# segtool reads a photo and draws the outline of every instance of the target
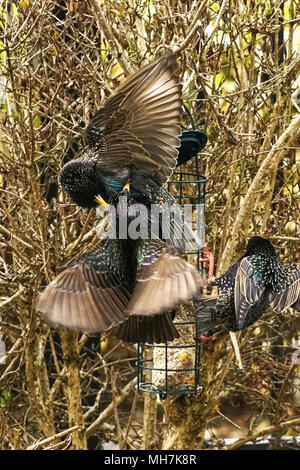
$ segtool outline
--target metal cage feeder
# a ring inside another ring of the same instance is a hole
[[[201,386],[199,385],[201,365],[200,356],[200,349],[201,345],[197,338],[195,340],[184,344],[176,345],[168,343],[159,344],[141,343],[138,344],[137,360],[138,373],[137,388],[139,392],[146,392],[159,394],[161,399],[166,398],[168,394],[178,395],[195,394],[201,391]],[[174,321],[174,324],[178,330],[190,326],[196,331],[196,319],[190,314],[190,320],[184,321]],[[176,354],[181,364],[181,367],[174,367],[172,363]],[[190,356],[188,366],[183,366],[184,362],[187,356]],[[156,360],[158,356],[160,360]]]
[[[201,359],[201,344],[197,337],[197,323],[195,315],[187,313],[186,318],[173,321],[177,329],[183,344],[176,344],[176,340],[161,344],[139,343],[137,355],[137,391],[159,394],[161,398],[166,398],[168,394],[179,395],[195,394],[201,391],[200,381]],[[181,145],[179,152],[177,166],[192,160],[194,162],[187,171],[176,170],[172,176],[172,180],[168,181],[167,186],[168,190],[182,209],[188,205],[192,209],[188,211],[190,218],[183,217],[191,226],[193,230],[196,230],[201,242],[201,249],[185,251],[186,253],[201,272],[204,273],[204,263],[209,263],[209,272],[213,271],[213,257],[205,244],[205,203],[206,189],[208,178],[200,174],[199,169],[198,152],[206,146],[207,136],[203,132],[195,130],[192,116],[186,108],[192,122],[193,130],[183,130],[181,138]]]

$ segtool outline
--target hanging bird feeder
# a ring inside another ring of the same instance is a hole
[[[192,129],[188,130],[183,130],[181,137],[181,145],[179,149],[179,152],[177,160],[177,167],[181,165],[186,163],[194,157],[196,157],[200,151],[204,148],[208,140],[207,135],[203,132],[195,129],[195,126],[193,118],[188,108],[185,105],[185,110],[191,121]]]
[[[146,392],[159,394],[161,399],[165,398],[170,394],[177,395],[194,394],[200,392],[201,388],[199,384],[201,366],[200,357],[200,343],[197,339],[193,340],[183,341],[187,337],[190,339],[196,336],[196,322],[192,315],[185,321],[174,321],[174,324],[180,335],[180,344],[175,344],[175,340],[170,343],[159,344],[139,343],[137,360],[138,374],[137,388],[139,392]]]
[[[138,376],[137,388],[139,392],[158,393],[162,399],[169,394],[177,395],[194,394],[202,391],[199,384],[201,365],[201,343],[198,339],[196,318],[194,314],[182,312],[181,306],[173,323],[178,331],[180,337],[171,342],[161,344],[139,343],[137,360]],[[181,144],[178,157],[177,167],[190,161],[188,171],[175,171],[172,176],[172,180],[167,183],[169,191],[175,199],[177,204],[181,206],[184,219],[196,231],[200,241],[200,248],[188,250],[186,254],[203,274],[205,270],[204,265],[209,264],[209,275],[212,275],[214,267],[214,258],[205,243],[205,205],[206,187],[208,178],[200,174],[199,167],[198,153],[203,149],[207,142],[206,134],[195,129],[194,121],[187,107],[187,113],[191,119],[192,129],[182,131]]]
[[[195,125],[194,122],[193,117],[188,108],[185,105],[185,110],[191,121],[192,129],[182,131],[181,140],[181,145],[179,149],[179,152],[177,160],[177,167],[185,163],[186,163],[194,157],[196,157],[200,151],[204,148],[208,140],[207,135],[203,132],[195,129]]]

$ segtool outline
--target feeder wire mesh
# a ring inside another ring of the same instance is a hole
[[[158,344],[138,343],[137,363],[138,373],[137,390],[141,392],[156,393],[162,398],[166,398],[167,394],[180,395],[197,393],[202,390],[199,384],[201,364],[200,359],[201,345],[198,340],[196,319],[194,315],[184,313],[184,317],[173,322],[180,335],[180,340],[185,344],[177,344],[178,340],[171,343]],[[175,171],[172,176],[174,178],[167,183],[168,190],[181,207],[184,220],[190,224],[193,230],[197,232],[200,242],[200,248],[186,251],[186,254],[202,273],[204,273],[204,263],[210,262],[210,274],[213,269],[213,257],[205,244],[205,197],[208,178],[200,174],[199,167],[198,153],[205,145],[208,137],[203,132],[195,130],[194,121],[187,107],[186,109],[192,124],[192,130],[184,130],[182,133],[177,165],[180,165],[192,159],[193,165],[189,165],[189,171]]]

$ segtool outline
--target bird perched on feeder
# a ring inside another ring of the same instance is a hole
[[[105,332],[125,321],[132,315],[133,319],[120,334],[128,341],[136,342],[133,337],[126,333],[126,328],[137,327],[140,318],[150,318],[148,325],[153,329],[153,339],[165,341],[175,337],[177,333],[168,310],[175,308],[181,303],[189,301],[198,294],[203,283],[199,272],[182,255],[179,249],[168,245],[160,239],[139,240],[122,240],[106,238],[98,243],[91,251],[73,258],[65,263],[62,271],[45,289],[38,297],[35,306],[43,315],[46,321],[52,325],[74,330],[86,331]],[[146,328],[146,321],[142,328]]]
[[[154,204],[160,207],[176,207],[176,201],[162,186],[172,174],[177,162],[181,133],[180,122],[182,111],[182,101],[181,86],[176,71],[176,62],[173,53],[155,60],[124,81],[95,114],[87,129],[87,138],[88,146],[83,156],[65,164],[61,171],[59,179],[61,185],[77,205],[87,208],[101,206],[107,208],[112,205],[117,207],[120,195],[127,195],[129,206],[136,203],[146,205],[150,222],[150,206]],[[184,251],[187,247],[187,240],[199,244],[199,240],[186,223],[184,233],[177,244],[172,237],[166,241],[179,247]],[[186,150],[182,149],[180,156],[180,164],[193,156],[193,149],[203,147],[207,139],[205,134],[198,132],[197,137],[200,143],[194,142]],[[180,219],[181,211],[177,205],[177,220]],[[184,146],[189,145],[184,141]]]
[[[218,297],[211,296],[194,302],[198,323],[198,334],[201,335],[216,326],[220,326],[213,336],[199,336],[203,341],[216,338],[226,331],[238,331],[251,325],[260,318],[263,313],[268,309],[279,313],[290,307],[300,312],[300,268],[297,264],[281,265],[274,248],[270,241],[261,237],[257,236],[250,239],[247,245],[245,254],[222,276],[212,280],[212,285],[218,286]]]

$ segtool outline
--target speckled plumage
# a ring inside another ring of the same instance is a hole
[[[218,287],[218,296],[200,300],[196,302],[197,316],[199,320],[199,334],[204,332],[215,326],[220,325],[221,331],[238,331],[251,325],[260,318],[268,308],[277,312],[281,312],[290,307],[300,311],[300,267],[294,264],[282,266],[270,241],[261,237],[253,237],[248,243],[245,254],[222,276],[214,280],[213,284]]]

